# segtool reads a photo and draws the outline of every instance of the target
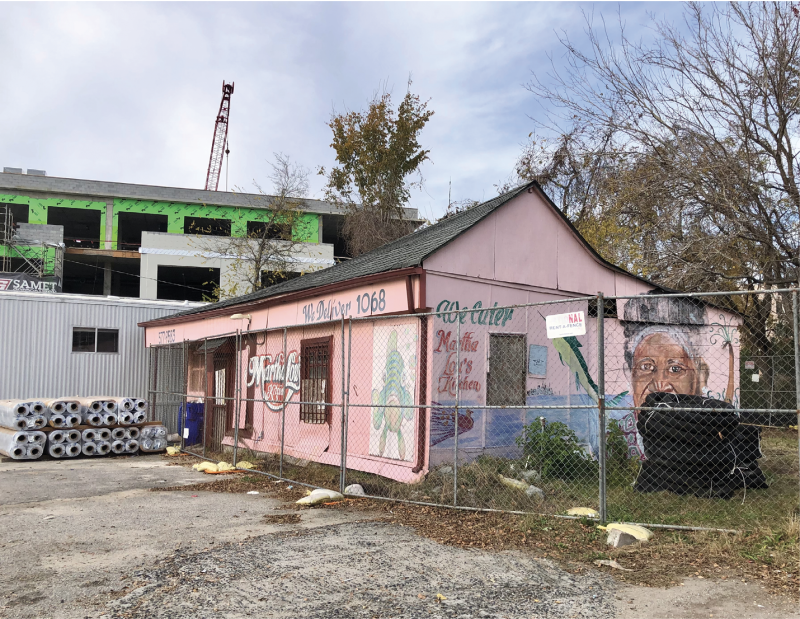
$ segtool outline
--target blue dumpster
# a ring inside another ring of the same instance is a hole
[[[182,423],[181,434],[184,439],[184,444],[189,445],[198,444],[202,442],[202,434],[204,415],[204,403],[188,403],[186,406],[186,413],[184,416],[183,404],[180,409]]]

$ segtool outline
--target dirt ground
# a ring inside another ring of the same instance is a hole
[[[299,509],[291,502],[299,493],[285,484],[235,482],[226,492],[210,491],[226,484],[217,477],[201,475],[158,456],[0,463],[0,618],[68,618],[231,617],[588,617],[599,618],[736,617],[760,619],[800,616],[792,599],[770,594],[759,582],[692,577],[669,589],[626,584],[599,570],[566,568],[532,548],[515,549],[463,547],[428,534],[407,518],[392,518],[403,510],[388,504],[373,507],[353,501],[318,509]],[[451,526],[473,526],[465,514]]]

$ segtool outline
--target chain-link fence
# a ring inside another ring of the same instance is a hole
[[[367,496],[465,508],[562,515],[576,507],[594,508],[602,519],[676,526],[739,528],[776,521],[797,512],[800,493],[798,462],[797,294],[795,290],[697,295],[650,295],[558,299],[517,305],[441,302],[436,313],[355,318],[262,331],[238,332],[151,350],[152,413],[182,435],[185,451],[205,458],[252,461],[262,473],[303,484],[341,489],[358,484]]]

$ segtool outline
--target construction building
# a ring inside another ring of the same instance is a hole
[[[32,271],[20,253],[44,256],[38,275],[60,277],[60,291],[67,293],[200,302],[217,288],[230,289],[234,279],[241,276],[235,265],[243,258],[227,248],[232,239],[246,238],[269,220],[271,196],[52,177],[42,171],[5,168],[0,176],[0,213],[6,213],[13,221],[15,240],[8,233],[0,249],[2,271]],[[285,270],[289,276],[325,268],[348,256],[341,232],[343,217],[337,207],[321,200],[299,199],[300,216],[295,218],[291,234],[292,242],[297,248]],[[417,219],[416,209],[406,209],[406,218]],[[23,238],[35,239],[30,246],[24,245]]]

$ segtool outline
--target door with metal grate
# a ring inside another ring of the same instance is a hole
[[[526,336],[517,334],[498,334],[492,333],[489,337],[489,359],[487,377],[487,406],[525,406],[526,372]]]

